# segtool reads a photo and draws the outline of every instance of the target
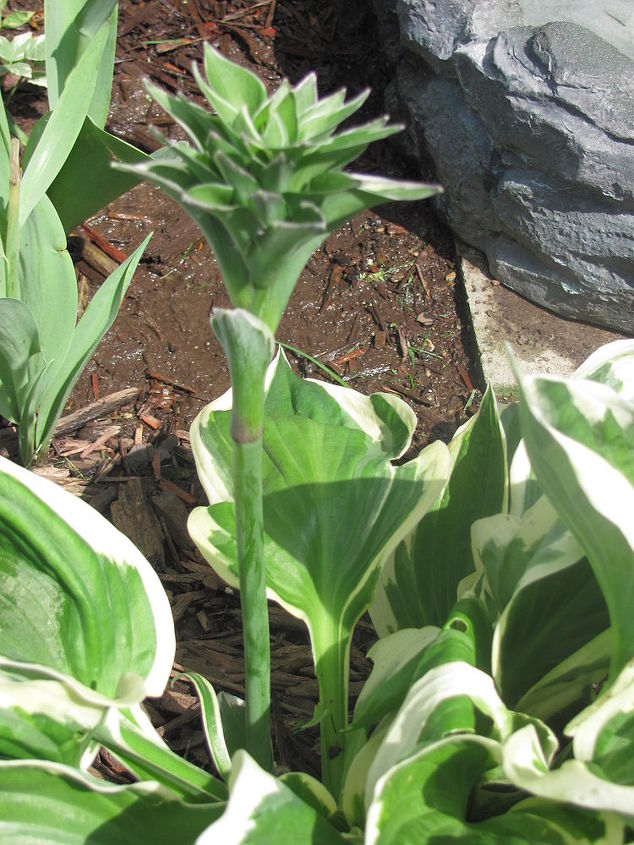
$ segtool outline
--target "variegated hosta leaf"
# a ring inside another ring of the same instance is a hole
[[[0,761],[0,840],[18,845],[82,845],[89,842],[125,845],[150,841],[159,845],[193,845],[199,835],[220,816],[224,808],[224,804],[188,804],[179,800],[177,795],[153,782],[122,786],[109,783],[67,766],[33,760],[20,761]]]
[[[507,492],[507,472],[504,437],[493,392],[489,387],[477,415],[457,431],[449,446],[452,468],[448,483],[433,506],[407,538],[396,550],[384,568],[379,589],[371,613],[373,622],[380,635],[402,628],[443,625],[457,598],[458,586],[462,579],[474,571],[470,535],[472,523],[479,518],[499,512],[505,508]]]
[[[575,843],[613,845],[624,841],[624,823],[608,813],[602,815],[551,801],[531,798],[519,801],[506,811],[484,819],[470,817],[473,796],[488,774],[495,771],[501,757],[501,747],[498,742],[477,735],[469,736],[464,734],[445,738],[428,744],[391,768],[378,782],[368,813],[365,840],[366,845],[399,845],[403,843],[461,842],[470,845],[575,845]],[[518,794],[512,797],[517,802]]]
[[[605,384],[580,378],[573,379],[521,377],[521,424],[531,465],[541,486],[567,527],[585,551],[608,606],[613,634],[611,670],[613,677],[634,654],[634,577],[634,520],[634,402],[623,397]],[[607,361],[598,368],[605,376]]]
[[[544,757],[542,746],[531,725],[525,726],[507,739],[503,748],[503,769],[510,781],[519,787],[541,797],[596,811],[614,814],[631,826],[634,822],[634,686],[634,663],[630,663],[622,671],[610,689],[594,704],[581,713],[566,727],[565,732],[573,735],[573,747],[574,759],[566,759],[559,768],[550,769]]]
[[[606,634],[609,624],[607,609],[597,582],[580,546],[561,523],[548,500],[544,496],[519,519],[506,513],[477,521],[472,528],[473,549],[478,568],[485,574],[485,588],[500,616],[496,624],[492,652],[493,676],[507,705],[543,718],[567,712],[572,705],[579,706],[593,683],[597,683],[607,674],[610,640]]]
[[[560,843],[589,842],[614,843],[622,841],[624,823],[612,816],[565,805],[532,798],[522,800],[522,787],[531,788],[510,776],[505,767],[513,740],[529,731],[534,744],[531,753],[538,754],[542,773],[547,772],[557,750],[557,739],[544,724],[507,710],[487,675],[463,663],[455,662],[437,666],[416,683],[391,723],[380,729],[380,742],[369,767],[365,792],[367,814],[365,842],[383,845],[405,842],[460,841],[471,843]],[[521,772],[526,755],[526,746],[518,746],[512,764]]]
[[[308,625],[322,697],[321,705],[341,730],[347,720],[347,670],[350,639],[354,624],[371,602],[380,566],[391,549],[422,515],[446,482],[449,460],[446,447],[441,442],[425,449],[416,459],[397,467],[391,462],[407,449],[415,424],[414,414],[400,399],[379,393],[369,398],[352,390],[296,378],[281,353],[269,370],[265,414],[263,488],[266,575],[269,594]],[[201,412],[192,427],[191,438],[199,475],[211,506],[196,509],[189,519],[190,534],[206,558],[229,584],[238,585],[234,511],[232,499],[232,442],[230,434],[230,393]]]
[[[229,781],[230,795],[225,813],[196,840],[196,845],[267,845],[272,842],[281,845],[343,845],[345,839],[325,818],[322,810],[331,811],[331,804],[324,795],[322,803],[317,790],[309,796],[309,801],[302,800],[291,788],[259,767],[247,753],[241,750],[236,753]]]
[[[404,629],[379,640],[367,653],[373,662],[373,669],[357,700],[352,727],[368,728],[387,715],[400,707],[413,684],[433,668],[446,663],[460,661],[488,672],[490,668],[492,629],[484,604],[472,595],[457,602],[441,630],[431,625],[421,629]]]
[[[210,114],[181,97],[174,97],[149,86],[150,95],[182,126],[194,147],[173,146],[171,156],[124,167],[160,185],[194,217],[216,254],[232,303],[255,314],[274,331],[302,269],[311,254],[330,233],[355,213],[386,201],[398,199],[423,199],[437,192],[437,187],[340,172],[371,143],[401,130],[399,126],[387,126],[383,117],[358,127],[337,132],[339,124],[359,109],[367,96],[367,91],[346,102],[343,90],[319,100],[314,74],[292,87],[285,79],[270,97],[262,83],[252,72],[235,65],[206,43],[204,50],[204,75],[195,68],[195,80],[215,114]]]
[[[110,707],[132,707],[148,695],[160,695],[168,679],[175,648],[173,623],[167,598],[154,571],[132,543],[88,505],[48,481],[0,458],[0,639],[4,671],[3,718],[10,722],[23,710],[34,731],[50,731],[52,742],[56,741],[54,724],[73,724],[73,707],[77,708],[76,752],[79,756],[85,747],[85,735],[97,712]],[[53,696],[62,710],[68,704],[66,719],[54,717]],[[28,726],[21,726],[28,746]],[[11,736],[3,735],[1,742],[11,744]],[[69,739],[60,728],[63,744]],[[19,689],[20,678],[24,685],[24,694]]]
[[[604,384],[611,388],[624,399],[631,401],[634,400],[634,339],[624,339],[604,345],[594,352],[575,372],[573,378],[578,379],[586,379]]]
[[[370,767],[365,790],[366,807],[370,805],[375,788],[378,782],[393,766],[411,754],[421,742],[435,742],[448,732],[463,733],[474,733],[476,729],[476,712],[484,713],[490,723],[489,739],[499,742],[512,734],[514,723],[514,714],[506,708],[496,691],[492,678],[483,672],[461,661],[442,664],[432,669],[413,685],[387,731]],[[556,739],[550,734],[549,743],[553,754],[556,747]]]

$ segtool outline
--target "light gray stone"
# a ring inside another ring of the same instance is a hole
[[[386,2],[386,20],[397,18],[403,46],[394,84],[408,127],[411,144],[420,158],[431,158],[445,193],[436,201],[439,210],[462,239],[486,252],[492,272],[507,286],[560,314],[634,333],[634,62],[590,28],[571,20],[543,22],[562,9],[558,0],[546,0],[538,7],[529,0],[399,0]],[[624,32],[634,32],[634,18],[620,0],[594,3],[593,27],[617,42]]]

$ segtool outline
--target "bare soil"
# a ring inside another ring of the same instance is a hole
[[[133,538],[156,567],[172,601],[179,642],[176,669],[192,669],[208,676],[218,689],[243,694],[239,598],[221,584],[190,543],[184,526],[188,510],[202,499],[188,445],[187,429],[200,409],[230,386],[226,362],[208,324],[211,309],[229,304],[213,255],[194,223],[156,188],[142,184],[107,208],[70,237],[82,294],[87,302],[120,252],[128,255],[149,231],[154,234],[118,318],[81,378],[67,409],[70,414],[121,388],[138,387],[137,399],[55,441],[43,471],[77,490]],[[445,439],[478,408],[480,388],[456,274],[452,240],[426,202],[384,207],[357,217],[331,237],[308,262],[277,334],[294,366],[306,376],[328,378],[319,365],[324,365],[362,392],[389,391],[400,395],[415,411],[418,421],[413,450],[437,438]],[[369,85],[375,90],[360,117],[368,119],[382,112],[383,88],[388,79],[374,20],[365,0],[269,0],[257,3],[246,0],[121,0],[115,81],[108,130],[150,152],[159,145],[155,132],[172,139],[181,137],[179,128],[147,97],[142,83],[146,77],[172,91],[182,90],[201,100],[189,74],[192,62],[200,59],[204,39],[228,56],[253,70],[273,89],[283,75],[295,82],[312,69],[317,72],[321,94],[346,85],[351,96]],[[308,721],[318,694],[304,627],[277,608],[271,607],[276,758],[282,765],[317,772],[318,760],[314,731],[293,732],[294,725]],[[201,764],[207,760],[197,719],[197,705],[186,684],[180,682],[158,702],[149,703],[150,713],[172,747]],[[421,178],[394,144],[384,142],[368,152],[355,169],[402,177]],[[372,638],[371,627],[362,620],[352,653],[351,695],[355,697],[368,670],[365,651]],[[27,127],[43,109],[38,93],[26,88],[13,96],[12,108]],[[126,773],[104,754],[101,763],[110,778],[126,780]]]

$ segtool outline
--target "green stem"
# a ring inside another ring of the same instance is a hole
[[[19,160],[19,152],[20,146],[18,138],[11,138],[11,144],[9,178],[9,190],[7,216],[6,248],[7,264],[6,297],[20,299],[20,290],[18,274],[20,233],[19,217],[21,171]]]
[[[320,724],[320,738],[322,769],[322,781],[337,801],[342,786],[348,721],[348,673],[350,637],[340,643],[336,630],[324,639],[331,644],[327,647],[319,647],[315,649],[320,656],[316,665],[316,674],[320,691],[319,710],[322,717]]]
[[[264,419],[265,375],[274,350],[273,335],[260,320],[243,310],[226,311],[218,309],[214,314],[212,325],[229,361],[233,396],[231,426],[234,460],[234,498],[245,661],[246,750],[266,770],[271,771],[273,763],[270,733],[270,650],[268,608],[266,594],[262,491],[262,467]]]

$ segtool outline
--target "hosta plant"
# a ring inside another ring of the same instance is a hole
[[[159,694],[168,677],[175,643],[168,605],[157,578],[133,546],[88,506],[44,480],[0,458],[0,808],[0,834],[17,842],[110,842],[244,843],[501,843],[626,843],[634,840],[634,644],[620,609],[630,596],[634,549],[625,515],[634,501],[631,462],[634,415],[634,342],[620,342],[597,352],[572,379],[521,376],[520,412],[495,432],[496,410],[486,404],[449,447],[436,443],[407,465],[391,464],[410,438],[409,413],[398,399],[298,380],[279,355],[267,373],[264,522],[269,594],[307,622],[318,661],[321,631],[339,627],[335,651],[345,651],[350,624],[375,591],[382,558],[413,524],[448,506],[446,487],[455,472],[476,461],[490,431],[489,458],[506,447],[512,458],[502,512],[477,519],[472,528],[472,573],[456,569],[454,602],[442,623],[399,628],[381,638],[370,652],[375,665],[356,706],[352,723],[336,740],[345,745],[331,790],[304,773],[268,774],[245,750],[241,700],[215,691],[199,674],[189,676],[200,697],[206,740],[219,777],[211,776],[173,755],[157,736],[140,707],[143,696]],[[230,584],[238,581],[233,517],[229,393],[202,412],[191,436],[211,506],[192,515],[191,533]],[[138,783],[119,787],[96,780],[87,769],[102,744],[136,776]],[[346,682],[328,653],[316,673],[333,672],[324,689],[338,691]],[[610,596],[611,578],[599,573],[608,558],[621,585],[620,604]],[[460,524],[456,513],[454,525],[435,515],[449,549]],[[431,548],[436,563],[426,577],[444,576],[442,561]],[[317,718],[329,718],[323,688]],[[587,523],[595,526],[589,543],[583,538]],[[391,622],[408,602],[402,594]],[[424,503],[410,499],[418,485]],[[419,597],[412,597],[413,613],[420,613]]]

